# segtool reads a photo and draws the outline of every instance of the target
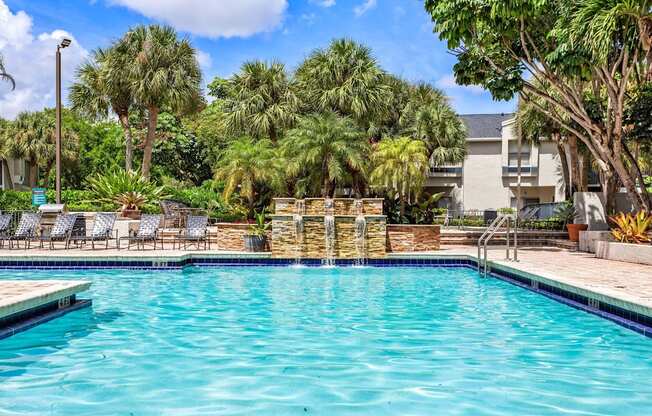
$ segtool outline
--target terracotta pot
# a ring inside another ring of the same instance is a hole
[[[569,240],[573,242],[578,242],[579,240],[579,235],[580,231],[584,231],[588,229],[588,225],[586,224],[567,224],[567,228],[569,237]]]
[[[121,211],[121,215],[125,218],[127,218],[137,220],[141,218],[141,211],[137,209],[135,210],[133,210],[125,209]]]

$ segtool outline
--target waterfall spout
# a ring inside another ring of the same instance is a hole
[[[333,215],[327,215],[324,217],[325,237],[325,257],[324,264],[328,266],[335,266],[335,219]]]
[[[366,240],[367,222],[365,216],[360,214],[356,217],[355,224],[355,244],[357,256],[356,261],[356,265],[363,266],[366,262],[367,255],[366,250]]]

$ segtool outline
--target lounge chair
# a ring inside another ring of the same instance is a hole
[[[12,243],[16,242],[17,248],[20,248],[20,241],[25,241],[25,249],[31,248],[31,240],[36,238],[41,219],[41,213],[25,212],[21,216],[19,223],[13,234],[8,238],[9,244],[9,248],[13,250],[14,244]]]
[[[4,243],[9,237],[11,222],[13,215],[11,214],[0,214],[0,248],[4,248]]]
[[[129,240],[127,248],[130,249],[132,242],[135,242],[137,249],[143,248],[144,250],[146,242],[151,242],[155,251],[159,237],[158,233],[163,217],[163,215],[143,214],[140,221],[139,227],[136,233],[130,232],[130,236],[121,238]]]
[[[81,241],[85,242],[90,241],[92,249],[95,250],[95,242],[105,242],[105,249],[109,249],[109,240],[115,239],[118,250],[119,246],[118,230],[113,231],[117,215],[116,213],[96,213],[94,220],[93,227],[89,235],[80,238]]]
[[[58,241],[65,242],[65,248],[68,249],[70,245],[70,240],[74,226],[79,215],[75,213],[63,213],[57,215],[55,222],[48,234],[42,235],[39,240],[41,248],[43,248],[43,243],[48,241],[50,249],[54,249],[54,242]]]
[[[203,249],[206,250],[209,244],[208,237],[208,216],[198,216],[188,215],[186,221],[186,228],[182,230],[178,238],[180,243],[179,247],[180,249],[182,241],[184,244],[184,250],[188,248],[188,244],[196,244],[197,248],[199,249],[201,243],[203,243]]]

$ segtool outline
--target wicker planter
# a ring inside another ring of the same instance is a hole
[[[244,235],[245,251],[250,252],[265,252],[267,247],[267,237],[263,235]]]

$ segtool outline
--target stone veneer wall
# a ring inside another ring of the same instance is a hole
[[[368,198],[362,199],[363,207],[363,213],[366,215],[383,215],[383,205],[384,199],[380,198]]]
[[[282,258],[294,258],[298,256],[305,258],[325,258],[326,251],[324,215],[307,215],[303,217],[303,238],[298,251],[296,246],[297,238],[293,215],[274,215],[272,222],[272,238],[273,242],[272,249],[273,257]],[[335,216],[335,258],[358,258],[358,253],[355,238],[355,216]],[[367,227],[365,252],[367,258],[383,258],[386,253],[386,231],[385,216],[367,217]]]
[[[435,251],[440,249],[440,226],[436,225],[399,225],[391,224],[387,226],[387,252],[412,252]]]
[[[211,249],[215,250],[232,251],[245,251],[244,237],[248,232],[251,224],[241,223],[218,223],[208,228],[211,245]],[[271,233],[268,233],[268,241],[271,246]]]

